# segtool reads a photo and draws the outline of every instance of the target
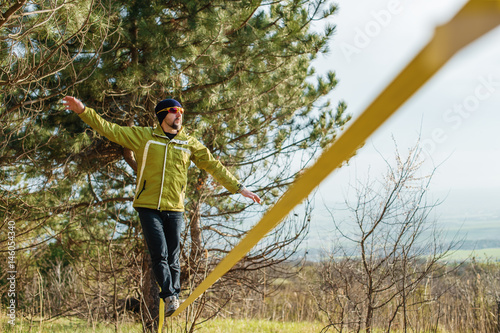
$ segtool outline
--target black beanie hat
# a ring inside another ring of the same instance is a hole
[[[156,105],[155,109],[155,113],[157,117],[160,124],[162,123],[168,112],[166,110],[164,111],[160,111],[169,107],[173,107],[177,106],[178,107],[182,107],[180,103],[174,99],[166,99],[161,101]]]

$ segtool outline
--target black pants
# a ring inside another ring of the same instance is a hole
[[[136,208],[139,214],[144,236],[151,256],[154,275],[161,289],[159,296],[162,298],[168,297],[173,295],[177,296],[180,292],[180,264],[179,260],[180,250],[180,235],[183,222],[183,212],[161,211],[144,208]]]

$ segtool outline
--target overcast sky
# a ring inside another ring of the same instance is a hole
[[[382,156],[391,160],[394,154],[393,136],[402,152],[413,146],[420,135],[429,160],[437,164],[444,162],[438,169],[432,185],[432,190],[447,194],[470,192],[471,196],[470,205],[478,205],[478,193],[484,194],[481,204],[498,208],[500,193],[500,30],[499,27],[461,51],[385,124],[373,135],[348,166],[334,172],[320,187],[320,194],[330,202],[342,201],[349,182],[366,176],[369,169],[373,176],[378,176],[385,168]],[[432,37],[435,27],[451,19],[467,1],[461,0],[335,0],[340,7],[337,15],[330,21],[337,26],[337,32],[332,41],[329,54],[318,59],[314,64],[318,73],[328,70],[335,71],[340,82],[330,96],[333,101],[346,100],[349,112],[356,118]]]

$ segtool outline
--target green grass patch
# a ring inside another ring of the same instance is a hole
[[[263,320],[253,320],[215,319],[204,323],[197,328],[196,332],[203,333],[246,333],[250,332],[267,333],[291,333],[295,332],[306,333],[318,333],[325,325],[320,323],[298,322],[275,322]],[[114,324],[101,324],[93,325],[83,320],[71,318],[62,318],[52,321],[45,321],[39,322],[16,318],[15,326],[10,325],[7,318],[3,314],[0,318],[0,331],[7,333],[26,333],[30,332],[51,333],[87,333],[91,332],[100,333],[116,333]],[[142,327],[140,323],[123,323],[118,326],[118,333],[142,333]],[[173,323],[166,320],[164,332],[175,333],[183,332],[181,323],[173,318]]]
[[[14,327],[8,323],[8,319],[2,315],[0,318],[0,331],[7,333],[26,333],[30,332],[53,333],[86,333],[90,332],[103,333],[116,333],[114,324],[106,324],[100,323],[95,325],[83,320],[75,318],[60,318],[56,320],[48,321],[32,321],[25,319],[16,318]],[[129,323],[121,323],[118,332],[123,333],[138,333],[142,332],[141,324]]]
[[[447,261],[461,261],[469,259],[474,258],[478,261],[491,260],[500,260],[500,248],[488,248],[490,249],[470,250],[461,250],[451,251],[449,256],[445,257]]]
[[[237,333],[255,332],[264,333],[289,333],[293,332],[308,333],[315,333],[320,332],[325,325],[321,323],[299,322],[282,322],[259,320],[245,320],[237,319],[239,320],[227,319],[216,319],[204,324],[197,332],[206,333],[228,333],[226,332]]]

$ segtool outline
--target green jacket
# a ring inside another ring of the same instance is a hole
[[[154,128],[144,127],[132,127],[122,126],[106,121],[96,113],[93,109],[86,107],[79,117],[96,131],[110,140],[133,151],[138,165],[136,189],[133,206],[169,211],[184,211],[184,203],[187,180],[187,171],[192,161],[200,168],[207,171],[232,194],[237,193],[242,186],[238,181],[222,164],[219,160],[215,159],[207,148],[197,140],[185,132],[183,126],[173,140],[166,137],[160,125]]]

